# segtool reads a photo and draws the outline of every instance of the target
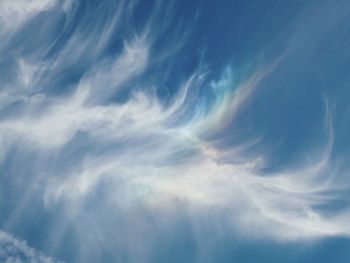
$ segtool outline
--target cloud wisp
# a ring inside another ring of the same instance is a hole
[[[334,128],[331,103],[325,98],[320,111],[322,142],[307,151],[308,159],[298,165],[290,165],[271,171],[264,168],[269,166],[268,147],[258,147],[264,139],[263,133],[235,143],[231,141],[245,133],[235,126],[256,96],[263,93],[268,78],[275,76],[288,63],[288,52],[284,52],[271,62],[258,63],[243,75],[232,63],[222,68],[220,76],[212,76],[210,65],[201,60],[192,72],[179,80],[174,77],[173,82],[178,84],[168,97],[159,92],[169,89],[163,80],[173,65],[167,60],[175,60],[189,38],[190,30],[181,31],[181,25],[174,29],[170,38],[177,43],[164,50],[161,40],[174,23],[174,19],[158,1],[149,16],[141,12],[143,7],[139,1],[123,2],[103,1],[99,4],[81,1],[33,1],[25,2],[3,1],[0,5],[1,34],[9,34],[5,44],[0,44],[0,51],[4,56],[2,70],[9,78],[0,78],[0,155],[2,184],[10,188],[1,190],[1,203],[9,214],[1,219],[3,229],[21,234],[20,222],[31,228],[34,221],[23,222],[22,217],[31,209],[39,216],[45,217],[46,245],[40,245],[50,256],[64,255],[75,261],[110,259],[102,254],[112,254],[114,259],[123,260],[123,254],[131,261],[148,259],[155,243],[162,239],[162,233],[173,233],[170,229],[184,220],[194,227],[194,239],[200,239],[208,225],[221,226],[246,239],[251,237],[284,242],[299,240],[313,240],[350,235],[348,221],[350,211],[346,205],[336,210],[331,207],[346,195],[349,186],[340,175],[332,155],[334,148]],[[33,261],[51,262],[5,233],[0,232],[0,256],[11,262],[12,249],[1,243],[10,243]],[[43,28],[33,33],[36,19],[44,21],[50,18],[55,19],[54,36]],[[74,243],[74,250],[68,257],[63,251],[67,241]],[[136,15],[146,17],[147,22],[139,26],[134,20]],[[156,27],[160,9],[164,12],[163,25]],[[87,18],[96,16],[95,9],[106,15],[98,16],[94,23]],[[6,202],[10,191],[21,194]],[[198,250],[205,250],[204,240],[198,240]],[[31,31],[31,37],[20,39],[18,35]],[[156,72],[158,64],[165,65],[162,72]],[[143,234],[149,236],[148,241],[142,239]],[[23,236],[28,237],[28,231],[23,231]],[[50,218],[60,217],[60,222]]]

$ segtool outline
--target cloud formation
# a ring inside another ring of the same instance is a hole
[[[205,52],[200,53],[198,63],[192,67],[181,62],[186,71],[176,64],[190,38],[191,30],[182,26],[186,21],[178,21],[171,11],[159,2],[152,3],[152,11],[147,12],[143,2],[85,1],[3,1],[0,5],[1,35],[8,35],[6,44],[0,44],[0,52],[4,55],[0,69],[7,77],[0,77],[0,158],[2,174],[1,205],[7,214],[1,216],[1,228],[8,232],[22,233],[23,239],[32,237],[28,229],[39,227],[46,237],[36,243],[34,237],[30,240],[49,255],[75,262],[116,260],[125,261],[152,260],[153,246],[187,224],[191,225],[199,256],[205,257],[207,243],[202,239],[209,227],[214,239],[219,239],[222,231],[248,239],[265,239],[282,242],[319,240],[330,237],[348,237],[350,233],[348,222],[350,213],[345,196],[350,187],[343,175],[347,173],[334,158],[336,128],[331,97],[323,92],[313,108],[318,109],[314,132],[297,155],[298,162],[269,168],[274,165],[273,154],[275,145],[285,143],[283,139],[278,142],[267,139],[278,135],[278,118],[260,115],[258,101],[273,101],[280,77],[294,62],[300,47],[291,40],[287,49],[270,56],[268,49],[265,59],[240,68],[234,62],[228,62],[218,70],[205,60]],[[20,253],[20,260],[52,262],[47,258],[6,233],[0,231],[0,258],[14,263]],[[291,30],[294,41],[305,34],[295,30]],[[52,22],[48,28],[44,24],[35,30],[36,20],[43,22]],[[256,124],[259,117],[267,123],[267,128]],[[282,113],[285,105],[272,103],[265,108],[279,106]],[[294,112],[282,117],[293,122]],[[278,101],[294,93],[288,90]],[[342,16],[333,21],[334,25],[343,21]],[[30,211],[28,221],[24,222],[22,217]],[[65,244],[74,244],[72,250],[66,250]],[[297,18],[306,19],[302,11]],[[289,138],[296,136],[291,128]],[[198,12],[191,21],[195,24]],[[42,219],[42,227],[36,224]],[[334,206],[342,201],[345,205]]]
[[[59,262],[54,260],[53,260],[39,252],[27,246],[25,242],[21,241],[6,233],[2,231],[0,233],[0,257],[1,261],[8,263],[17,262],[37,262],[48,263]]]

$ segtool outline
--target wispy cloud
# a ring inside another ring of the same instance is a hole
[[[56,0],[31,0],[27,1],[23,0],[16,1],[4,0],[0,2],[0,28],[3,30],[7,30],[14,29],[31,17],[35,15],[40,12],[47,10],[55,4]]]
[[[60,262],[50,258],[46,256],[42,253],[32,248],[28,247],[26,243],[17,239],[11,235],[8,234],[0,230],[0,260],[7,263],[22,262],[34,262],[47,263]]]
[[[3,71],[8,73],[8,79],[0,78],[0,146],[1,180],[9,189],[4,188],[1,202],[11,214],[0,217],[5,229],[16,228],[20,222],[30,228],[33,221],[23,222],[22,216],[30,210],[49,221],[46,250],[54,255],[60,251],[67,240],[77,245],[72,257],[75,261],[100,260],[105,250],[114,251],[117,259],[123,261],[122,254],[135,261],[148,259],[153,244],[162,240],[162,233],[170,233],[184,217],[192,227],[200,255],[208,244],[201,238],[208,224],[246,238],[260,238],[283,242],[299,240],[316,240],[328,237],[350,235],[350,228],[346,221],[350,215],[347,206],[335,209],[332,205],[342,199],[349,189],[348,183],[340,176],[332,155],[335,142],[333,113],[330,100],[326,95],[319,114],[321,141],[304,151],[306,158],[298,163],[269,170],[268,147],[260,143],[265,140],[264,134],[258,132],[244,140],[230,141],[243,134],[243,129],[234,129],[242,119],[242,114],[257,96],[265,93],[267,79],[279,76],[279,72],[289,65],[294,46],[262,62],[256,63],[243,75],[233,63],[226,63],[219,76],[212,74],[212,66],[203,59],[179,79],[169,73],[191,31],[172,15],[172,10],[156,1],[151,12],[146,12],[138,1],[91,3],[84,5],[78,1],[0,1],[1,32],[12,32],[0,51],[4,56]],[[15,263],[20,254],[20,260],[51,262],[48,258],[4,232],[0,232],[0,258]],[[50,32],[27,28],[39,41],[32,49],[28,48],[32,38],[19,41],[15,33],[21,28],[26,30],[26,20],[45,10],[57,12],[57,35],[50,37]],[[18,193],[12,202],[6,202],[6,195],[10,192]],[[177,85],[175,89],[164,83],[164,78]],[[136,26],[136,17],[147,22]],[[169,98],[161,94],[169,89]],[[57,222],[52,217],[59,217],[61,221]],[[103,15],[96,15],[97,9]],[[162,39],[169,34],[169,40]],[[247,149],[254,153],[249,155]]]

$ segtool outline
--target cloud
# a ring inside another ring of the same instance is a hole
[[[0,230],[0,260],[7,263],[24,262],[34,262],[47,263],[60,262],[50,258],[46,256],[42,253],[34,249],[29,247],[25,242],[21,241],[10,235]]]
[[[180,126],[168,126],[181,108],[184,101],[181,91],[179,97],[167,108],[163,108],[156,100],[141,94],[119,106],[104,106],[85,108],[74,108],[64,119],[66,124],[82,122],[74,127],[83,130],[89,134],[91,140],[105,141],[116,146],[111,151],[100,156],[90,155],[80,164],[76,164],[70,176],[56,176],[53,180],[49,180],[45,193],[45,199],[48,206],[61,201],[70,206],[78,205],[93,192],[97,189],[101,182],[107,180],[112,189],[117,189],[115,194],[110,195],[121,206],[128,204],[133,206],[133,202],[140,203],[154,210],[163,209],[179,201],[189,205],[195,209],[211,209],[211,207],[225,207],[232,220],[248,233],[251,225],[259,227],[261,235],[282,239],[312,238],[337,235],[349,235],[349,230],[338,216],[325,216],[315,206],[324,205],[336,198],[341,189],[332,178],[329,161],[333,140],[331,122],[327,121],[328,140],[321,158],[302,167],[286,170],[270,176],[262,176],[259,171],[263,157],[238,163],[227,163],[221,161],[222,155],[230,155],[230,159],[240,159],[238,149],[224,152],[211,143],[201,139],[201,132],[197,135],[193,131],[200,130],[210,131],[211,127],[220,127],[220,121],[226,121],[226,118],[218,118],[218,123],[212,126],[212,119],[206,117],[193,119]],[[214,115],[236,111],[229,102],[225,109],[213,107]],[[243,85],[240,89],[250,89],[252,85]],[[75,120],[69,123],[68,116],[72,116]],[[197,125],[201,124],[201,129],[194,129]],[[47,136],[54,139],[54,133]],[[241,103],[235,103],[235,107],[239,107]],[[51,116],[44,119],[56,119]],[[349,213],[345,211],[338,215],[345,214]],[[65,134],[61,130],[57,134]],[[65,104],[64,109],[70,109]],[[38,129],[47,131],[50,129]]]
[[[55,4],[56,0],[22,0],[14,1],[8,0],[4,0],[0,2],[0,32],[4,30],[12,30],[17,27],[23,23],[28,19],[36,14],[36,13],[44,11],[50,8]]]
[[[275,170],[264,169],[270,165],[268,142],[260,130],[252,135],[231,127],[242,120],[242,115],[256,95],[268,100],[264,92],[271,76],[279,76],[281,68],[290,64],[289,50],[264,63],[258,63],[243,75],[233,64],[227,63],[219,76],[212,74],[210,63],[206,64],[204,57],[192,71],[179,77],[169,73],[169,65],[174,66],[189,34],[190,28],[181,33],[182,23],[176,21],[176,30],[170,30],[174,16],[158,2],[152,12],[137,12],[139,1],[109,5],[98,3],[90,10],[88,5],[80,14],[77,10],[79,3],[72,1],[59,2],[31,1],[22,9],[24,2],[4,1],[0,3],[0,17],[6,30],[13,32],[32,16],[55,5],[61,7],[64,12],[57,36],[51,39],[42,31],[38,43],[32,51],[27,47],[29,40],[20,43],[10,37],[19,47],[11,56],[14,62],[9,81],[5,81],[0,91],[0,163],[5,175],[1,179],[4,183],[3,196],[15,192],[15,202],[4,203],[11,215],[0,217],[7,230],[22,224],[31,229],[34,220],[48,219],[41,224],[46,225],[48,252],[60,254],[66,244],[74,244],[73,252],[62,253],[73,261],[100,260],[108,252],[122,261],[125,254],[136,261],[144,261],[157,243],[178,233],[187,221],[190,226],[200,254],[210,242],[202,239],[210,227],[213,239],[221,235],[215,229],[244,238],[258,238],[284,242],[319,239],[337,236],[349,236],[350,229],[347,223],[349,212],[347,206],[334,208],[334,204],[343,199],[349,188],[333,159],[335,140],[331,99],[326,96],[319,113],[321,141],[301,153],[299,163],[279,167]],[[31,260],[50,260],[10,235],[0,231],[0,257],[16,262],[18,254]],[[33,221],[21,219],[30,210],[35,215]],[[248,138],[234,143],[228,140],[243,134]],[[164,84],[163,78],[180,85],[173,88]],[[271,117],[268,123],[271,127],[279,122]],[[167,98],[159,91],[166,91],[170,94]],[[254,115],[254,110],[243,116]],[[148,21],[138,24],[137,19]]]
[[[113,82],[114,72],[122,73],[121,77],[128,79],[130,74],[138,71],[140,66],[134,62],[134,56],[140,57],[139,52],[126,48],[119,59],[82,79],[75,93],[61,99],[51,99],[44,96],[26,101],[26,107],[33,110],[2,122],[0,126],[1,136],[14,143],[20,138],[24,147],[30,147],[49,154],[54,149],[62,149],[67,145],[74,143],[75,137],[79,132],[87,134],[93,148],[98,148],[106,144],[115,145],[111,150],[101,153],[93,151],[87,153],[83,159],[79,158],[66,175],[57,174],[47,178],[43,193],[46,206],[50,207],[62,202],[71,208],[78,206],[106,180],[113,189],[118,189],[110,197],[120,205],[132,207],[134,202],[142,204],[155,212],[163,209],[179,201],[195,209],[210,209],[214,207],[225,207],[232,221],[241,226],[241,230],[249,233],[251,224],[257,226],[261,235],[282,239],[311,238],[336,235],[349,235],[349,230],[341,219],[346,211],[330,218],[313,207],[330,202],[338,189],[329,175],[329,156],[332,146],[332,134],[328,135],[329,144],[320,160],[309,164],[305,167],[268,176],[262,176],[259,172],[259,165],[265,160],[261,157],[239,163],[222,162],[221,157],[229,155],[231,159],[240,159],[239,149],[222,150],[200,136],[204,133],[215,133],[218,128],[225,129],[227,119],[234,121],[234,114],[262,78],[255,75],[233,93],[217,97],[219,101],[213,103],[208,115],[192,118],[178,126],[172,124],[186,103],[187,90],[198,83],[192,79],[206,76],[199,72],[193,74],[170,105],[164,106],[151,94],[136,91],[126,103],[102,105],[97,92],[100,86],[115,82],[116,93],[122,81],[118,75]],[[231,81],[222,81],[220,85],[230,85]],[[324,129],[332,130],[330,121]],[[223,77],[232,77],[229,73]],[[124,67],[128,72],[123,74]],[[89,102],[92,97],[94,103]]]

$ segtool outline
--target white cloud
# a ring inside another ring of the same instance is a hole
[[[47,10],[55,4],[57,0],[15,0],[17,1],[9,0],[0,0],[0,31],[3,30],[14,29],[36,13]]]
[[[257,167],[264,158],[236,163],[223,163],[220,156],[230,155],[231,159],[239,159],[239,149],[224,152],[212,144],[201,139],[201,133],[215,133],[217,127],[223,127],[228,115],[233,115],[247,97],[240,94],[248,94],[257,86],[256,76],[244,84],[219,107],[214,103],[211,114],[195,118],[179,126],[170,125],[172,119],[185,107],[187,90],[198,83],[193,81],[195,75],[204,76],[200,72],[192,76],[172,104],[166,107],[161,105],[155,97],[144,93],[134,93],[133,97],[124,104],[99,105],[99,97],[93,104],[88,100],[96,97],[100,88],[116,78],[114,88],[120,87],[121,78],[129,78],[142,67],[134,59],[139,56],[139,49],[126,49],[119,59],[105,68],[100,68],[83,79],[76,91],[71,96],[59,99],[49,99],[45,97],[26,101],[27,108],[31,110],[20,116],[4,121],[0,124],[0,134],[11,142],[22,140],[29,147],[33,147],[40,151],[49,152],[70,143],[79,131],[87,133],[90,140],[96,147],[102,143],[117,144],[112,151],[97,154],[92,152],[83,160],[78,162],[70,169],[72,174],[58,175],[48,178],[44,191],[44,198],[48,207],[62,202],[69,207],[77,206],[98,187],[102,181],[108,180],[115,190],[110,196],[119,205],[132,207],[134,203],[141,203],[153,211],[163,210],[177,202],[183,203],[196,210],[223,207],[227,210],[227,215],[242,232],[249,234],[251,226],[255,226],[259,235],[284,240],[339,235],[349,235],[350,231],[343,219],[349,211],[344,211],[331,217],[323,214],[316,206],[329,203],[336,196],[337,182],[332,180],[329,168],[329,157],[332,147],[331,121],[327,121],[328,142],[321,158],[302,167],[268,176],[259,174]],[[123,72],[121,76],[114,76],[114,72]],[[125,146],[117,146],[125,142]],[[189,157],[182,157],[189,153]],[[326,193],[333,193],[329,197]]]
[[[70,175],[55,176],[49,179],[44,193],[46,205],[50,206],[62,201],[69,206],[76,206],[92,193],[102,181],[108,180],[116,189],[112,197],[121,205],[133,206],[134,202],[140,202],[154,210],[163,209],[175,202],[180,201],[196,209],[211,209],[211,207],[225,207],[232,221],[241,226],[241,231],[248,232],[253,224],[260,229],[260,235],[283,239],[313,238],[332,235],[349,235],[349,230],[342,219],[347,211],[331,217],[323,215],[315,206],[330,203],[338,189],[337,182],[332,180],[329,168],[329,156],[332,146],[331,126],[324,128],[328,131],[328,142],[321,158],[302,167],[268,176],[259,175],[257,167],[263,158],[247,161],[240,164],[224,163],[219,160],[223,154],[239,159],[239,151],[224,152],[200,138],[200,134],[195,134],[199,122],[202,130],[210,132],[226,120],[220,114],[226,115],[236,111],[243,101],[238,97],[231,101],[241,100],[235,103],[227,103],[225,108],[214,107],[214,115],[218,115],[216,126],[212,124],[212,119],[206,117],[193,119],[181,126],[169,126],[169,122],[174,118],[183,105],[186,92],[180,92],[178,98],[168,107],[161,106],[156,98],[138,92],[126,104],[98,105],[85,104],[86,99],[90,96],[91,89],[84,90],[84,86],[80,86],[77,92],[69,98],[52,102],[40,117],[36,115],[12,122],[4,122],[0,127],[10,135],[20,134],[28,141],[33,141],[48,150],[52,147],[59,147],[68,143],[78,131],[86,132],[97,145],[102,142],[117,143],[127,142],[125,147],[117,146],[110,152],[97,155],[91,153],[88,158],[76,164]],[[192,151],[192,156],[172,164],[168,161]],[[241,89],[255,88],[251,85],[243,85]],[[239,89],[235,94],[241,94]]]
[[[40,252],[30,247],[23,241],[17,239],[11,235],[4,232],[0,231],[0,262],[13,263],[29,262],[42,263],[48,263],[59,262],[44,255]]]
[[[333,145],[332,125],[328,105],[326,105],[324,133],[327,143],[314,150],[316,158],[301,165],[271,174],[262,174],[259,168],[264,160],[264,149],[257,153],[257,158],[242,158],[242,149],[256,142],[249,142],[224,150],[205,138],[218,134],[234,122],[238,112],[250,98],[259,85],[260,81],[277,67],[283,56],[274,64],[262,70],[258,69],[250,78],[240,83],[236,89],[229,67],[220,80],[210,82],[216,96],[212,105],[194,107],[195,102],[191,97],[190,90],[200,89],[202,84],[207,83],[208,72],[199,70],[186,80],[178,93],[167,106],[147,87],[142,87],[141,91],[132,90],[128,99],[122,103],[111,103],[107,101],[124,90],[146,70],[152,62],[151,53],[151,35],[141,34],[124,41],[121,52],[108,60],[94,60],[103,49],[121,15],[116,15],[114,20],[105,25],[102,35],[95,29],[86,35],[78,30],[67,42],[56,57],[38,66],[23,58],[18,57],[17,78],[11,86],[0,92],[0,110],[7,109],[16,103],[21,104],[21,109],[0,119],[0,160],[7,156],[12,146],[18,146],[20,154],[38,154],[35,172],[28,171],[28,184],[38,184],[37,190],[47,209],[54,209],[61,204],[64,208],[62,218],[68,217],[78,228],[81,223],[80,213],[84,213],[83,204],[102,187],[104,196],[115,210],[121,207],[128,211],[142,207],[156,216],[167,211],[176,211],[175,207],[180,204],[187,211],[193,226],[202,220],[201,213],[223,209],[225,220],[232,229],[245,236],[255,236],[283,241],[306,239],[316,239],[329,236],[350,236],[350,229],[346,221],[350,213],[346,208],[331,215],[319,207],[335,203],[349,187],[340,183],[331,164],[331,153]],[[45,87],[36,87],[38,80],[43,77],[44,68],[47,72],[60,74],[62,68],[67,68],[90,54],[94,66],[88,69],[77,85],[61,97],[44,94]],[[49,8],[53,2],[45,1],[31,1],[26,10],[21,8],[22,1],[3,1],[0,16],[6,27],[16,27],[35,12]],[[33,258],[37,253],[8,235],[0,232],[0,241],[9,243]],[[65,156],[64,147],[72,147],[75,151],[68,157],[48,165],[42,161],[41,156]],[[104,241],[100,230],[111,231],[97,219],[90,228]],[[76,145],[79,134],[84,134],[88,149]],[[69,15],[74,3],[66,1],[64,11]],[[161,59],[173,53],[156,54]],[[37,172],[46,175],[36,181]],[[215,223],[220,225],[222,218],[214,218]],[[0,248],[0,252],[7,256],[9,251]],[[30,95],[35,89],[43,92]],[[12,218],[19,215],[20,207]],[[227,158],[238,161],[228,163]],[[52,170],[46,168],[51,165],[56,167]],[[121,14],[122,7],[115,14]],[[130,224],[130,228],[145,226],[135,226]],[[59,247],[60,240],[54,242]],[[10,21],[12,15],[15,21]]]

